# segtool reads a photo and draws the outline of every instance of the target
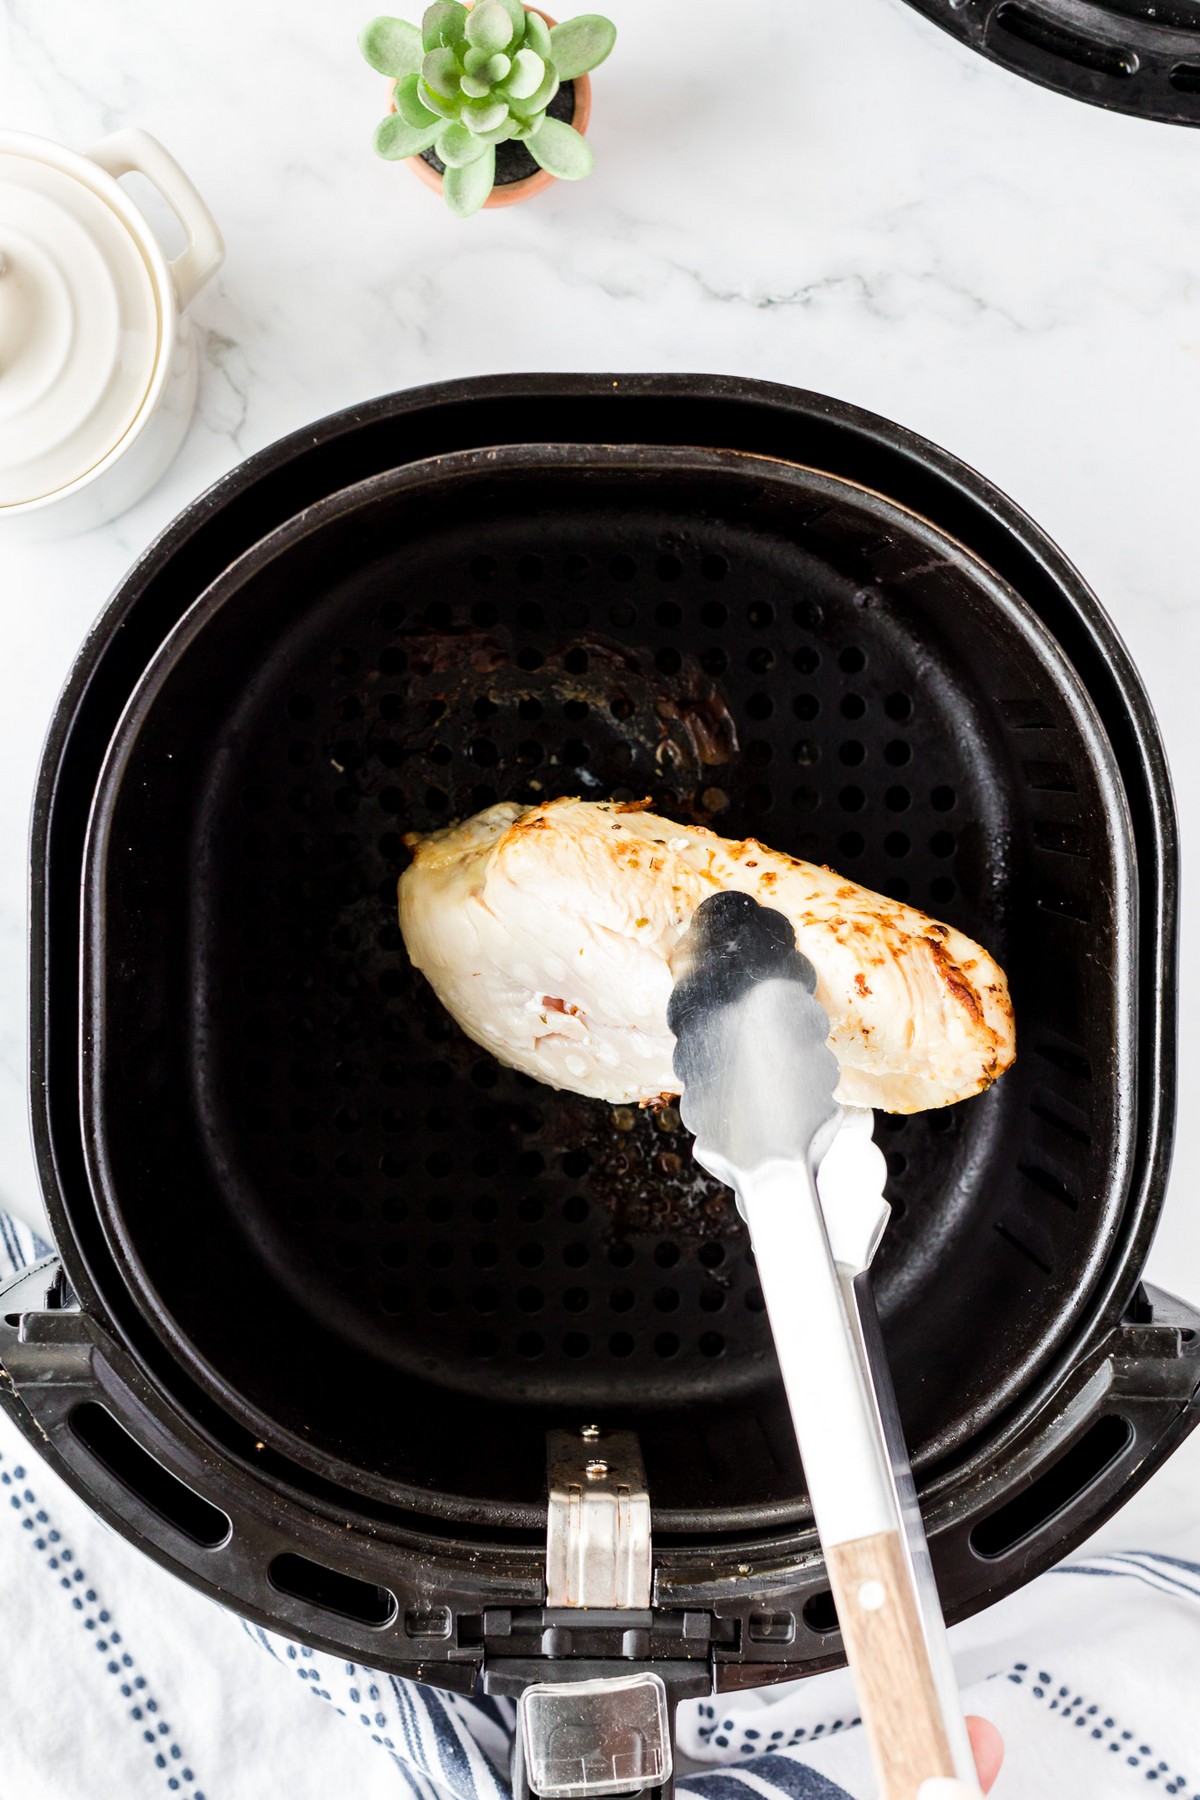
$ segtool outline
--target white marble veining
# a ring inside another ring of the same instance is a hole
[[[198,417],[175,469],[136,510],[95,535],[0,559],[5,652],[0,665],[0,1017],[0,1200],[29,1214],[36,1205],[24,1125],[24,834],[40,738],[75,649],[126,565],[185,502],[244,455],[324,412],[381,391],[438,378],[504,369],[695,369],[770,377],[839,395],[906,423],[966,458],[1021,502],[1079,564],[1126,637],[1159,713],[1173,761],[1186,847],[1180,1133],[1171,1197],[1150,1272],[1166,1285],[1200,1299],[1200,1047],[1188,1011],[1200,998],[1200,901],[1190,887],[1200,836],[1200,594],[1195,577],[1200,400],[1200,134],[1105,114],[1026,84],[976,59],[896,0],[605,0],[621,34],[613,58],[594,77],[595,173],[586,183],[459,224],[402,168],[376,161],[368,144],[384,91],[354,47],[360,16],[342,0],[208,0],[204,8],[150,7],[134,0],[6,0],[0,7],[0,119],[80,147],[125,123],[156,133],[192,175],[227,234],[227,264],[195,308],[208,340]],[[1165,1523],[1200,1455],[1169,1464],[1142,1509]]]

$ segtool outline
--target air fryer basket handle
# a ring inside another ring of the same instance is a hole
[[[641,1796],[641,1800],[673,1800],[675,1773],[675,1713],[680,1700],[711,1693],[713,1678],[709,1662],[630,1663],[609,1661],[541,1662],[531,1659],[499,1659],[484,1666],[484,1691],[516,1698],[518,1712],[512,1759],[513,1800],[580,1800],[616,1794]]]
[[[806,1550],[778,1563],[767,1584],[750,1569],[736,1588],[708,1585],[660,1550],[653,1607],[641,1614],[547,1608],[537,1556],[511,1559],[503,1589],[481,1594],[474,1545],[397,1529],[311,1502],[283,1459],[251,1444],[246,1455],[198,1426],[147,1376],[106,1318],[78,1299],[57,1257],[49,1257],[0,1288],[0,1407],[85,1502],[163,1566],[242,1615],[318,1649],[466,1695],[483,1689],[516,1699],[533,1686],[654,1674],[664,1683],[671,1737],[680,1700],[789,1679],[838,1664],[842,1650],[822,1562]],[[952,1619],[965,1616],[1063,1558],[1124,1501],[1200,1420],[1200,1313],[1151,1287],[1071,1372],[1048,1407],[993,1464],[987,1477],[925,1502],[934,1568]],[[281,1561],[308,1570],[309,1584],[279,1579]],[[531,1790],[520,1768],[519,1800]]]

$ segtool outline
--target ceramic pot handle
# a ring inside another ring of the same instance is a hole
[[[168,264],[181,312],[216,271],[224,258],[224,240],[211,212],[179,164],[154,137],[142,129],[127,128],[106,137],[87,151],[87,156],[114,178],[127,173],[140,173],[153,183],[178,217],[188,240],[184,251]]]

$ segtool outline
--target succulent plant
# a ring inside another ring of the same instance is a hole
[[[421,28],[394,17],[377,17],[362,33],[359,44],[370,66],[395,79],[394,110],[375,130],[375,148],[382,157],[402,160],[432,149],[446,167],[442,190],[452,212],[465,218],[483,206],[494,186],[496,145],[512,139],[521,140],[539,166],[560,179],[576,180],[590,173],[593,156],[583,136],[570,125],[546,113],[561,84],[593,69],[609,55],[615,41],[615,26],[600,15],[583,15],[553,27],[518,0],[479,0],[470,8],[456,0],[435,0],[425,12]]]

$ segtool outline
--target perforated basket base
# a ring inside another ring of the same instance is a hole
[[[991,61],[1051,89],[1101,107],[1160,122],[1187,125],[1200,125],[1200,4],[1195,0],[906,0],[924,16]]]
[[[274,1266],[313,1309],[328,1313],[332,1292],[343,1328],[400,1369],[458,1387],[566,1407],[678,1402],[760,1386],[772,1343],[744,1229],[729,1193],[698,1169],[674,1107],[657,1114],[560,1093],[505,1068],[461,1033],[406,956],[394,913],[405,830],[426,831],[504,799],[532,804],[560,794],[653,800],[668,816],[770,841],[839,866],[997,940],[1004,904],[990,889],[973,821],[993,815],[988,839],[1002,835],[994,785],[958,773],[951,712],[914,704],[925,646],[869,619],[854,580],[742,525],[693,522],[651,506],[632,516],[599,503],[571,521],[505,517],[438,530],[405,552],[403,575],[357,595],[255,699],[234,786],[223,788],[219,893],[202,953],[218,1077],[203,1101],[224,1141],[238,1140]],[[894,1223],[889,1262],[919,1222],[902,1225],[909,1195],[944,1196],[968,1115],[886,1119]]]
[[[960,548],[878,496],[806,469],[705,452],[547,447],[463,456],[380,478],[306,515],[220,580],[163,650],[126,717],[103,786],[92,845],[85,1071],[100,1204],[146,1310],[199,1380],[262,1435],[359,1490],[465,1516],[537,1514],[546,1428],[587,1414],[641,1430],[657,1509],[689,1530],[805,1502],[746,1240],[727,1197],[695,1172],[671,1117],[620,1116],[513,1076],[464,1041],[407,963],[393,913],[402,837],[501,798],[648,793],[662,810],[809,855],[948,917],[994,949],[1011,974],[1023,1045],[1018,1067],[988,1094],[948,1113],[883,1126],[898,1217],[881,1254],[880,1291],[898,1387],[918,1461],[946,1454],[997,1416],[1067,1335],[1086,1304],[1127,1190],[1131,1069],[1127,821],[1087,701],[1033,616]]]

